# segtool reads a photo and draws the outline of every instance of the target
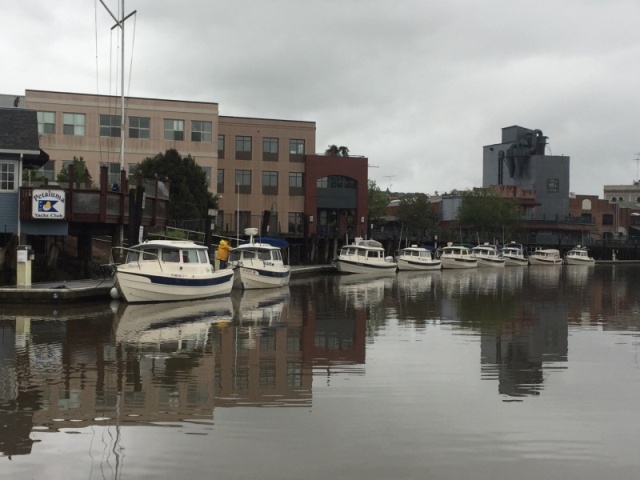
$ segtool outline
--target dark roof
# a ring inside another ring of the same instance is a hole
[[[40,149],[37,121],[37,114],[35,110],[31,110],[16,108],[0,108],[0,152],[15,154],[24,154],[24,166],[41,166],[49,160],[48,155]]]

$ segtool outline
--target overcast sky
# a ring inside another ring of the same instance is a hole
[[[482,185],[482,146],[501,142],[501,128],[513,125],[542,130],[549,139],[549,154],[571,156],[571,192],[601,195],[605,184],[628,184],[637,179],[640,142],[640,2],[629,0],[541,0],[530,2],[512,0],[126,0],[125,13],[138,12],[126,22],[126,96],[219,102],[220,115],[316,121],[317,152],[323,152],[329,144],[349,147],[351,154],[369,157],[370,177],[384,189],[432,193]],[[114,22],[99,0],[15,0],[2,5],[0,93],[17,95],[31,89],[119,95],[117,30],[111,31]],[[120,0],[104,0],[118,18]]]

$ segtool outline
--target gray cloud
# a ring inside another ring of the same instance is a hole
[[[394,190],[434,192],[480,186],[482,145],[500,142],[501,128],[515,124],[544,130],[552,153],[572,156],[571,191],[601,195],[603,184],[628,183],[636,178],[636,153],[640,151],[636,136],[639,69],[636,65],[640,47],[636,26],[640,5],[632,1],[545,0],[531,4],[501,0],[482,1],[356,0],[293,1],[127,0],[125,12],[138,11],[137,17],[127,21],[127,95],[218,102],[223,115],[316,120],[318,151],[333,143],[348,146],[353,154],[366,155],[374,166],[369,173],[383,188],[391,185]],[[109,93],[118,92],[117,31],[110,31],[113,21],[99,2],[64,0],[56,2],[13,2],[4,8],[5,26],[0,33],[0,51],[6,68],[0,74],[2,93],[18,94],[30,89]],[[119,1],[106,0],[111,10],[117,12]]]

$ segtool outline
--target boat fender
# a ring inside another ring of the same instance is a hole
[[[112,288],[110,291],[110,296],[113,300],[117,300],[120,299],[120,295],[116,287],[112,287]]]

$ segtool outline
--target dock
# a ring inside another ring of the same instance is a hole
[[[0,304],[43,304],[62,303],[83,302],[93,300],[111,300],[110,292],[114,285],[114,276],[106,278],[38,283],[27,286],[0,286]],[[298,278],[312,275],[337,272],[334,265],[312,265],[310,266],[292,266],[291,278]]]
[[[36,304],[66,303],[87,301],[96,299],[105,300],[110,298],[109,292],[114,286],[114,277],[107,278],[53,282],[35,283],[29,286],[4,286],[0,287],[0,303],[25,304],[23,303]]]

